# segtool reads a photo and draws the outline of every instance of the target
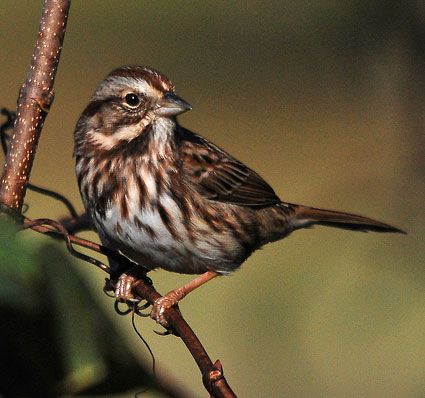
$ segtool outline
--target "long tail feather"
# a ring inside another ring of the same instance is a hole
[[[382,222],[358,215],[337,211],[314,208],[300,205],[293,205],[294,215],[291,221],[295,229],[308,227],[314,225],[321,225],[345,229],[367,232],[367,231],[401,233],[405,234],[406,232],[398,228]]]

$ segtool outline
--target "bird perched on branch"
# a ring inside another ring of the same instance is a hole
[[[319,225],[359,231],[403,232],[396,227],[358,215],[288,203],[281,200],[267,182],[254,171],[206,139],[181,126],[175,117],[191,109],[190,105],[176,94],[174,85],[160,71],[140,66],[124,66],[113,71],[100,83],[78,121],[75,131],[76,173],[84,205],[105,245],[120,251],[144,269],[151,270],[159,267],[172,272],[200,275],[183,287],[172,291],[156,301],[151,316],[165,326],[164,311],[197,287],[219,275],[229,274],[239,267],[253,251],[268,243],[281,239],[298,229]],[[116,298],[125,301],[135,299],[130,287],[135,278],[131,271],[119,276],[116,286]]]

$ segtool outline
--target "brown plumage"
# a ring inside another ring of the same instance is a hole
[[[181,273],[203,274],[182,289],[172,292],[159,300],[152,314],[162,324],[164,310],[196,287],[217,275],[233,272],[255,250],[267,243],[281,239],[297,229],[319,225],[362,231],[403,232],[397,228],[362,216],[292,204],[281,201],[269,184],[254,171],[202,137],[180,126],[176,119],[177,115],[190,109],[189,105],[175,94],[173,84],[161,73],[152,69],[137,66],[119,68],[111,73],[98,87],[77,124],[75,134],[76,171],[83,201],[104,243],[120,250],[135,262],[149,270],[158,267]],[[128,281],[131,275],[120,276],[117,288],[117,298],[126,300],[132,297]]]

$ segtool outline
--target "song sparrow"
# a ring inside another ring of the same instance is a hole
[[[179,125],[175,116],[191,109],[190,105],[176,95],[174,86],[160,71],[140,66],[124,66],[113,71],[99,85],[76,125],[75,136],[76,171],[83,202],[104,244],[119,250],[133,261],[149,270],[159,267],[173,272],[202,275],[181,288],[170,292],[155,303],[151,316],[165,325],[163,314],[165,309],[175,304],[192,290],[220,274],[229,274],[241,265],[251,253],[267,243],[282,239],[295,230],[316,225],[322,225],[360,231],[403,232],[398,228],[361,216],[282,202],[272,188],[255,172],[209,141]],[[131,292],[132,272],[119,276],[115,295],[121,300],[129,300],[134,298]]]

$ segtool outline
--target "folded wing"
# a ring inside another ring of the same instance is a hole
[[[267,182],[255,172],[240,162],[224,151],[200,137],[186,130],[181,130],[180,151],[183,171],[187,182],[191,185],[206,198],[212,200],[245,206],[260,208],[270,206],[274,204],[281,203],[281,201]]]

